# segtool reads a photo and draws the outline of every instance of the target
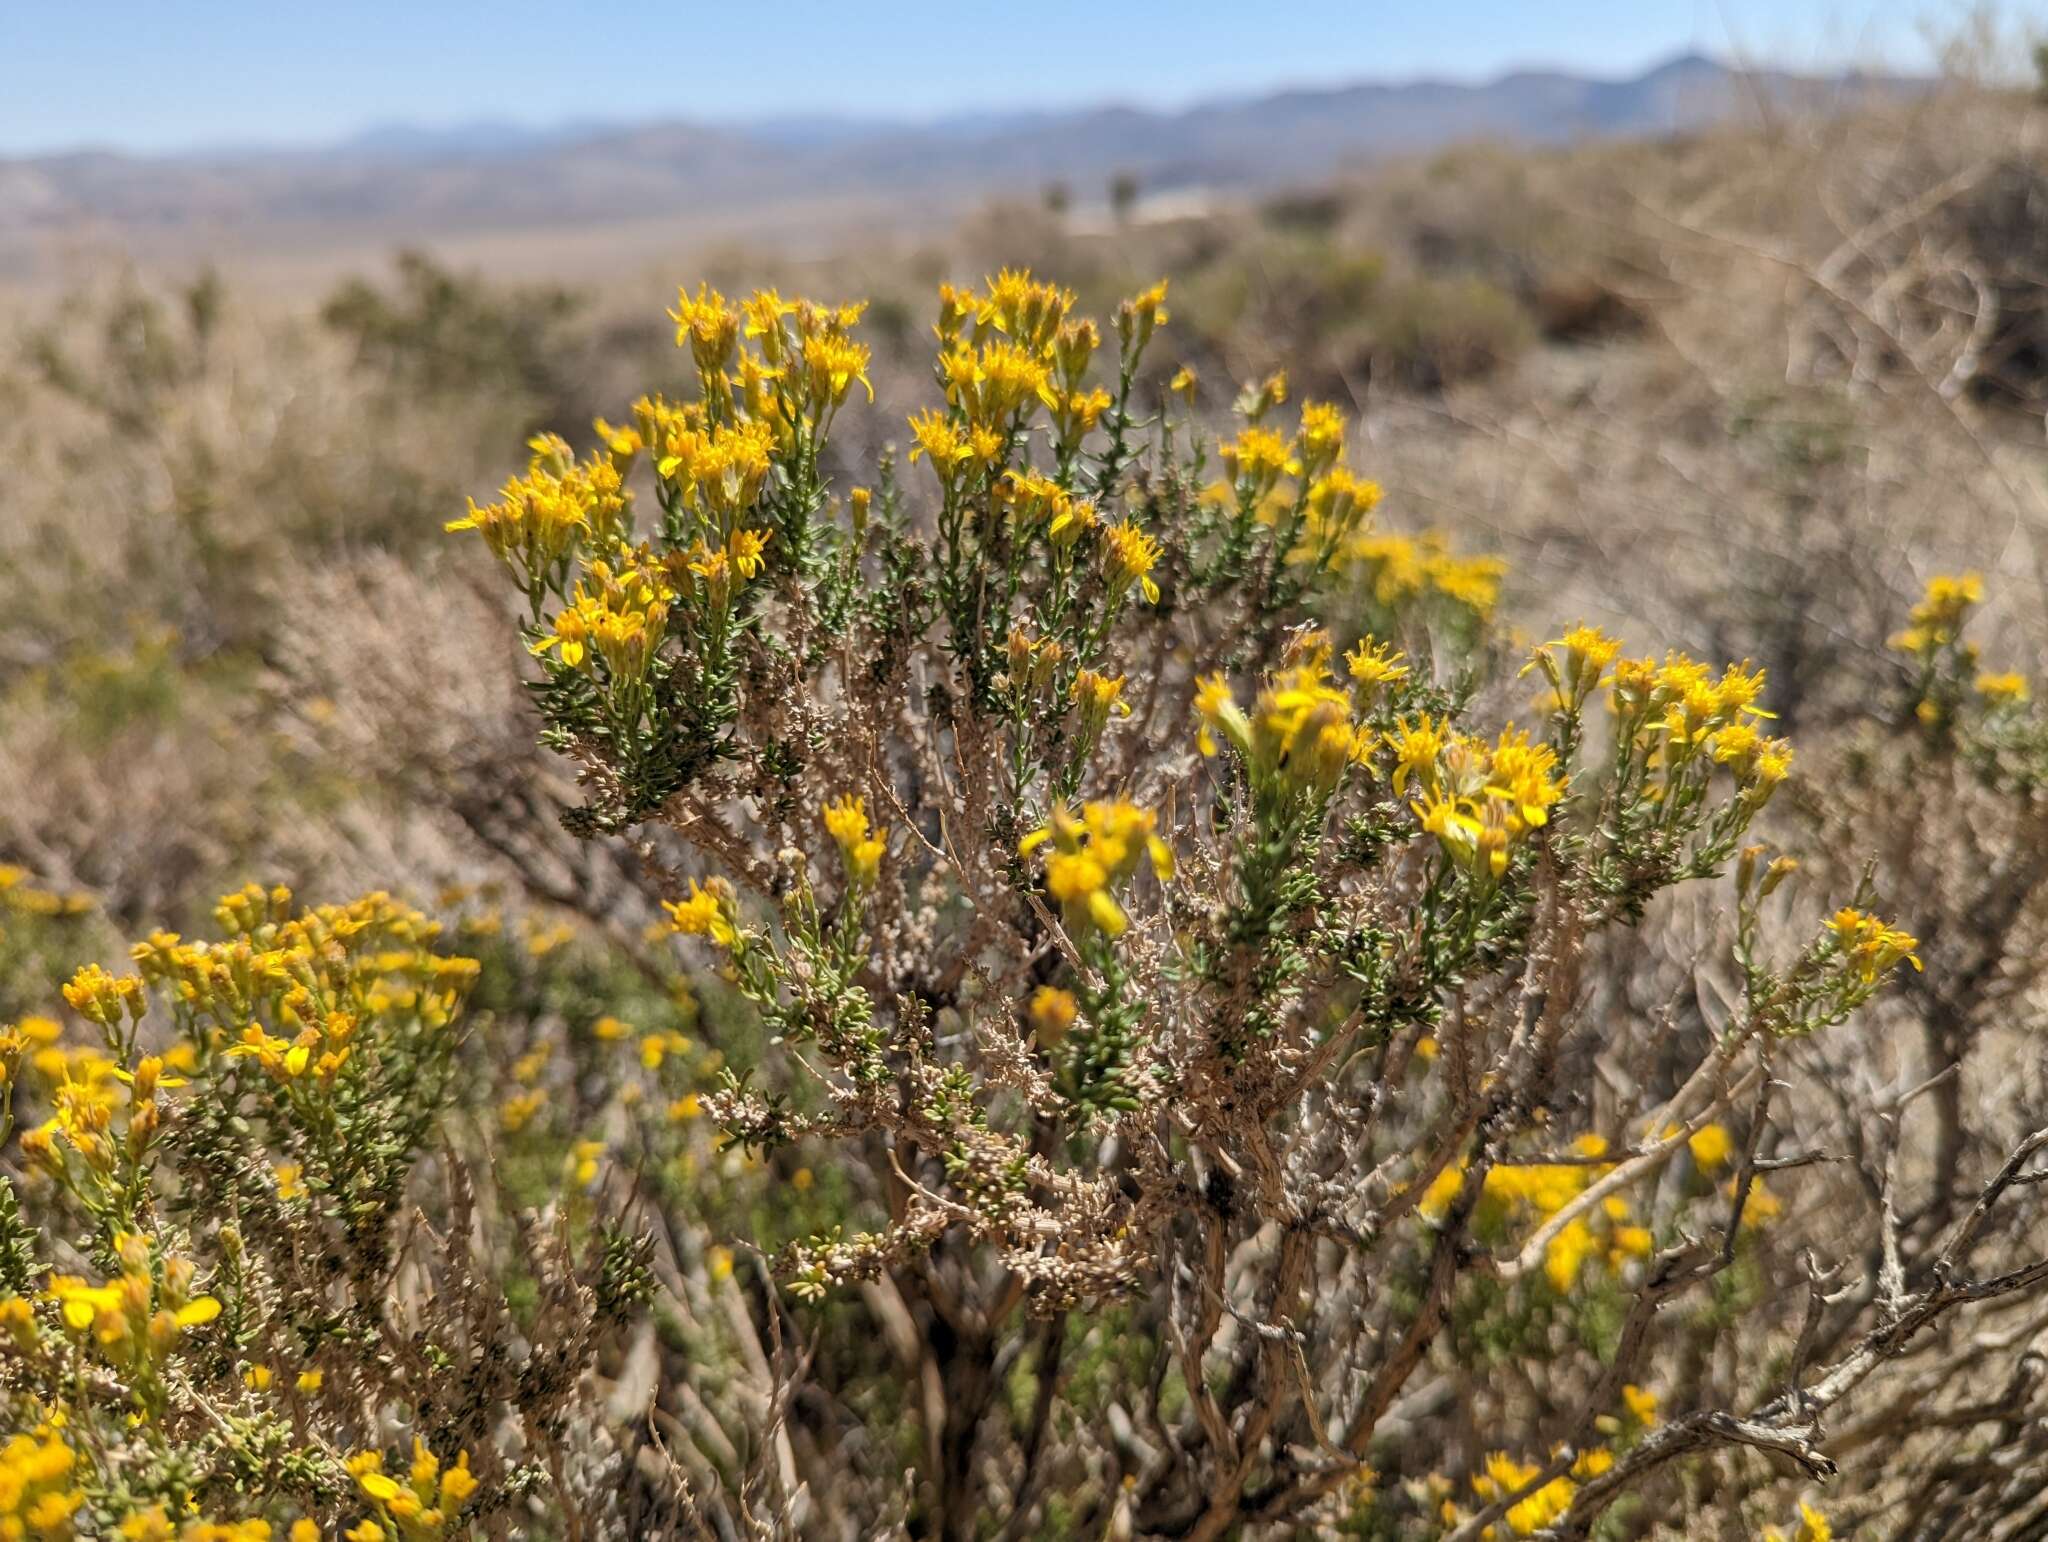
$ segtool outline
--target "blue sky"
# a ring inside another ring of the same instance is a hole
[[[0,155],[95,145],[154,151],[212,145],[325,143],[371,125],[503,119],[542,126],[571,119],[682,116],[731,120],[816,112],[895,116],[1120,100],[1158,106],[1282,85],[1432,75],[1472,78],[1531,63],[1619,75],[1686,48],[1801,66],[1881,62],[1923,68],[1930,56],[1921,28],[1931,0],[1314,0],[1032,0],[912,0],[883,6],[808,0],[700,5],[621,0],[594,7],[501,0],[0,0]]]

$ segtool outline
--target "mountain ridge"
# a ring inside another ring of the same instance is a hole
[[[1693,52],[1617,80],[1546,69],[1515,70],[1486,81],[1416,80],[1299,87],[1159,109],[1110,102],[1073,110],[972,111],[923,123],[825,113],[728,126],[673,118],[611,123],[592,118],[546,127],[484,119],[430,128],[377,124],[325,148],[203,152],[153,158],[95,149],[0,161],[0,231],[12,226],[18,240],[83,233],[133,244],[195,229],[234,239],[331,231],[426,243],[457,232],[568,227],[623,220],[727,218],[813,199],[903,210],[907,222],[992,196],[1034,196],[1056,181],[1097,199],[1115,176],[1134,175],[1148,193],[1193,188],[1242,189],[1311,181],[1349,163],[1484,139],[1543,145],[1693,131],[1772,104],[1823,109],[1851,96],[1921,92],[1929,82],[1906,77],[1742,71]]]

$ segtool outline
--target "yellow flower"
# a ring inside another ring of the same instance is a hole
[[[1047,525],[1047,534],[1057,548],[1070,549],[1085,535],[1099,527],[1099,517],[1094,504],[1087,500],[1068,497],[1063,495],[1055,508]]]
[[[1704,1172],[1712,1172],[1727,1163],[1732,1152],[1733,1143],[1726,1129],[1719,1124],[1709,1123],[1688,1137],[1688,1147],[1694,1162]]]
[[[1282,436],[1269,429],[1248,425],[1236,440],[1219,447],[1219,456],[1233,483],[1237,485],[1240,497],[1259,498],[1285,476],[1297,474],[1301,468]]]
[[[1106,725],[1111,715],[1129,717],[1132,708],[1122,699],[1125,676],[1108,677],[1090,669],[1083,669],[1077,672],[1071,691],[1071,699],[1079,709],[1084,737],[1091,745]]]
[[[1157,328],[1168,322],[1169,314],[1164,303],[1168,286],[1167,280],[1163,280],[1121,303],[1117,320],[1120,340],[1127,355],[1144,348]]]
[[[1656,1423],[1660,1398],[1656,1393],[1631,1383],[1623,1385],[1622,1392],[1623,1399],[1631,1416],[1639,1423],[1646,1426]]]
[[[1740,1221],[1743,1226],[1751,1228],[1761,1227],[1778,1218],[1782,1213],[1783,1207],[1777,1196],[1768,1189],[1760,1176],[1753,1181]],[[1732,1201],[1737,1186],[1732,1178],[1723,1188],[1724,1195]]]
[[[703,883],[692,879],[690,895],[681,902],[664,902],[664,908],[669,914],[673,931],[680,934],[708,936],[716,945],[730,947],[737,938],[735,903],[731,888],[724,880],[715,877]]]
[[[386,1503],[396,1498],[400,1491],[398,1482],[380,1471],[366,1471],[356,1475],[358,1484],[365,1496],[376,1502]]]
[[[997,331],[1024,348],[1041,349],[1049,344],[1074,303],[1073,293],[1034,279],[1028,270],[1004,269],[986,281],[986,297],[978,299],[942,288],[942,303],[956,297],[970,306],[977,332]]]
[[[451,1511],[459,1509],[474,1493],[478,1485],[468,1466],[469,1459],[467,1449],[458,1454],[456,1462],[442,1471],[439,1480],[439,1494],[443,1507]]]
[[[725,555],[732,568],[743,579],[751,579],[758,574],[763,564],[763,557],[769,538],[766,532],[750,529],[741,529],[734,532],[727,542]]]
[[[1801,1500],[1799,1507],[1799,1523],[1790,1535],[1774,1526],[1766,1526],[1764,1533],[1764,1542],[1832,1542],[1832,1527],[1823,1514]]]
[[[1539,666],[1571,708],[1578,708],[1598,685],[1603,673],[1619,655],[1621,644],[1598,629],[1579,624],[1537,650],[1523,672]]]
[[[466,516],[446,523],[447,531],[476,530],[494,555],[515,569],[522,582],[532,583],[557,572],[577,548],[587,543],[603,543],[627,531],[629,498],[617,463],[608,449],[594,453],[589,461],[577,465],[567,443],[552,435],[531,440],[532,457],[525,475],[507,480],[496,503],[481,507],[470,499]]]
[[[536,1088],[523,1091],[508,1098],[500,1105],[499,1116],[501,1129],[508,1134],[514,1134],[524,1129],[545,1104],[548,1096],[544,1090]]]
[[[1290,560],[1307,562],[1319,567],[1335,564],[1381,500],[1384,492],[1378,483],[1358,477],[1346,468],[1336,464],[1311,481],[1304,500],[1304,519],[1299,547],[1289,554]]]
[[[1508,821],[1511,834],[1521,834],[1521,827],[1542,827],[1548,823],[1548,810],[1562,800],[1565,784],[1552,774],[1557,770],[1557,755],[1548,745],[1532,744],[1526,734],[1511,727],[1504,728],[1491,754],[1485,789],[1486,797],[1507,803],[1511,811]]]
[[[1594,1251],[1594,1239],[1590,1229],[1583,1220],[1573,1220],[1552,1238],[1545,1249],[1544,1268],[1547,1280],[1558,1294],[1566,1294],[1576,1281],[1584,1261]]]
[[[1431,794],[1425,802],[1411,805],[1425,834],[1436,837],[1444,853],[1456,867],[1474,879],[1490,882],[1504,875],[1509,859],[1508,830],[1498,818],[1488,819],[1487,814],[1497,812],[1499,805],[1490,802],[1475,815],[1471,800],[1440,794]]]
[[[1298,442],[1301,459],[1311,476],[1335,464],[1342,457],[1347,426],[1342,412],[1331,403],[1305,402],[1302,407]]]
[[[1038,1042],[1048,1049],[1057,1045],[1066,1035],[1077,1015],[1078,1005],[1075,997],[1068,991],[1048,985],[1039,987],[1031,998],[1028,1013]]]
[[[114,977],[96,963],[80,968],[61,989],[67,1003],[88,1020],[110,1027],[118,1023],[124,1014],[139,1019],[144,1011],[143,983],[139,977]]]
[[[1424,712],[1412,724],[1405,719],[1396,722],[1388,741],[1396,763],[1391,785],[1397,795],[1404,791],[1407,781],[1413,776],[1426,791],[1434,791],[1438,781],[1438,760],[1449,743],[1448,720],[1440,723]]]
[[[973,443],[946,414],[927,409],[912,418],[908,422],[917,446],[911,451],[910,458],[913,462],[922,455],[930,457],[934,468],[943,483],[950,483],[956,474],[976,458]]]
[[[1158,603],[1160,590],[1151,573],[1162,553],[1160,545],[1127,520],[1109,527],[1104,532],[1103,560],[1105,581],[1112,600],[1120,599],[1135,581],[1147,602]]]
[[[1294,641],[1286,664],[1269,677],[1248,720],[1239,712],[1219,677],[1199,682],[1196,705],[1204,720],[1204,752],[1214,752],[1209,727],[1221,727],[1245,756],[1254,786],[1290,795],[1304,792],[1322,798],[1334,792],[1348,766],[1368,759],[1374,736],[1352,721],[1350,695],[1338,688],[1329,671],[1330,642],[1326,634],[1316,631]]]
[[[1078,820],[1064,809],[1055,811],[1048,824],[1028,834],[1020,844],[1020,854],[1028,856],[1049,841],[1053,848],[1045,858],[1046,886],[1060,905],[1068,928],[1080,937],[1098,930],[1112,939],[1124,933],[1129,920],[1112,891],[1126,881],[1140,861],[1148,858],[1155,875],[1163,881],[1171,878],[1174,865],[1171,851],[1156,833],[1156,815],[1124,801],[1086,803]]]
[[[677,324],[676,343],[678,347],[689,347],[700,371],[707,381],[730,364],[739,335],[741,318],[728,304],[723,296],[705,284],[700,284],[697,294],[693,299],[686,289],[679,291],[677,308],[668,313]]]
[[[2016,672],[2000,673],[1980,673],[1975,679],[1975,689],[1986,701],[1996,705],[2022,705],[2031,698],[2029,684],[2025,676]]]
[[[825,413],[841,404],[853,383],[861,383],[872,403],[875,394],[866,372],[871,352],[866,346],[836,333],[825,333],[805,339],[804,358],[814,412]]]
[[[1844,908],[1836,913],[1829,922],[1834,944],[1844,956],[1852,972],[1865,984],[1873,982],[1882,974],[1902,962],[1910,963],[1917,972],[1923,967],[1916,953],[1917,939],[1902,931],[1890,927],[1875,917],[1854,908]]]
[[[1211,730],[1221,728],[1241,754],[1250,755],[1250,721],[1236,703],[1227,679],[1222,673],[1217,673],[1198,679],[1194,705],[1202,723],[1198,738],[1198,747],[1204,756],[1215,756],[1218,747]]]
[[[870,888],[878,878],[880,862],[886,851],[886,839],[880,829],[871,834],[863,799],[847,793],[834,803],[825,805],[821,813],[828,831],[839,848],[849,885],[857,889]]]

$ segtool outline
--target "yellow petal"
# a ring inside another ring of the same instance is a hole
[[[1121,936],[1128,926],[1127,917],[1114,899],[1106,891],[1098,889],[1089,895],[1088,904],[1090,917],[1099,928],[1112,938]]]

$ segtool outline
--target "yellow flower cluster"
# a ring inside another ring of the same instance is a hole
[[[84,1490],[73,1481],[78,1458],[59,1430],[47,1424],[29,1433],[16,1434],[0,1445],[0,1539],[47,1539],[51,1542],[66,1542],[73,1536],[73,1518],[85,1502]]]
[[[1983,584],[1977,573],[1935,576],[1911,612],[1911,625],[1891,639],[1891,647],[1912,655],[1918,667],[1916,717],[1929,730],[1948,727],[1971,694],[1992,720],[2011,719],[2033,696],[2027,676],[2011,670],[1979,670],[1979,648],[1960,636],[1971,612],[1983,599]]]
[[[269,1522],[260,1518],[232,1521],[214,1521],[201,1516],[190,1516],[174,1521],[164,1505],[156,1504],[123,1519],[117,1534],[125,1542],[270,1542],[274,1534]],[[313,1521],[303,1518],[294,1522],[288,1532],[289,1542],[319,1542],[319,1529]]]
[[[1078,819],[1063,809],[1055,811],[1047,824],[1029,833],[1019,845],[1020,855],[1029,855],[1050,842],[1045,859],[1045,879],[1048,892],[1058,901],[1068,930],[1080,939],[1098,931],[1113,940],[1126,930],[1129,919],[1114,893],[1133,875],[1141,859],[1148,859],[1155,876],[1164,882],[1173,876],[1174,862],[1171,850],[1157,833],[1157,815],[1121,799],[1086,803]]]
[[[690,895],[684,901],[664,902],[674,934],[707,936],[717,946],[730,947],[738,936],[736,898],[730,885],[721,878],[714,877],[701,883],[691,879]]]
[[[1773,716],[1757,705],[1765,680],[1764,671],[1729,664],[1717,679],[1708,667],[1679,653],[1670,653],[1661,664],[1651,658],[1618,660],[1609,679],[1618,733],[1636,743],[1646,762],[1663,768],[1665,785],[1652,795],[1665,796],[1696,765],[1710,762],[1724,766],[1734,774],[1750,812],[1760,808],[1789,773],[1793,753],[1788,741],[1764,737],[1752,720]]]
[[[104,1180],[113,1170],[122,1151],[132,1147],[127,1138],[117,1144],[112,1131],[119,1100],[120,1069],[112,1059],[88,1047],[64,1048],[52,1045],[35,1055],[34,1066],[48,1082],[52,1116],[41,1124],[22,1133],[19,1141],[23,1154],[61,1178],[68,1175],[67,1152],[75,1152],[88,1172]],[[149,1106],[135,1144],[145,1145],[158,1116],[154,1111],[155,1080],[151,1078],[137,1098],[137,1107]],[[40,1025],[48,1019],[32,1019],[27,1022]]]
[[[822,818],[828,832],[839,849],[848,885],[857,891],[872,887],[879,875],[881,858],[886,854],[886,833],[879,828],[871,830],[863,799],[850,793],[823,807]]]
[[[344,1533],[349,1542],[430,1542],[451,1534],[449,1529],[478,1485],[468,1468],[468,1452],[461,1452],[454,1463],[446,1466],[416,1438],[411,1462],[403,1482],[385,1472],[383,1455],[372,1450],[351,1457],[346,1465],[363,1497],[373,1505],[373,1516]]]
[[[1533,831],[1548,824],[1550,810],[1563,798],[1567,785],[1554,750],[1547,744],[1532,743],[1526,733],[1509,725],[1491,747],[1423,714],[1397,722],[1389,739],[1395,763],[1393,782],[1397,794],[1413,779],[1423,798],[1410,804],[1425,832],[1436,837],[1447,859],[1474,881],[1488,885],[1504,875],[1511,857]]]
[[[867,389],[868,348],[851,337],[863,306],[825,306],[763,290],[736,306],[707,286],[680,294],[674,317],[678,344],[691,352],[700,379],[697,399],[679,403],[654,394],[635,401],[630,428],[597,421],[598,450],[580,466],[559,438],[536,439],[529,472],[508,484],[500,501],[449,524],[451,530],[475,529],[519,573],[532,609],[532,651],[597,679],[607,709],[622,722],[636,721],[647,705],[638,689],[671,632],[723,648],[743,589],[767,567],[777,536],[793,539],[775,511],[774,491],[815,460],[831,421],[856,384]],[[664,555],[632,543],[631,500],[622,483],[643,450],[651,462],[661,514]],[[542,629],[542,606],[551,591],[564,602]]]
[[[109,1283],[95,1285],[78,1276],[52,1273],[41,1298],[54,1308],[66,1334],[120,1378],[143,1414],[154,1411],[162,1400],[166,1370],[185,1333],[213,1321],[221,1312],[220,1302],[210,1295],[193,1293],[194,1265],[180,1257],[155,1258],[148,1239],[125,1233],[115,1240],[122,1273]],[[32,1354],[41,1342],[41,1331],[27,1302],[18,1297],[0,1298],[0,1328],[17,1351]]]
[[[676,594],[663,569],[630,552],[618,566],[598,559],[587,564],[570,597],[571,602],[552,619],[553,631],[540,636],[530,648],[538,656],[554,650],[565,665],[590,671],[601,658],[614,680],[636,680],[644,675],[666,632],[669,607]]]
[[[976,475],[992,475],[991,500],[1008,515],[1013,536],[1021,541],[1042,530],[1063,553],[1099,524],[1095,506],[1067,490],[1065,472],[1115,401],[1106,389],[1088,384],[1089,367],[1102,339],[1094,322],[1073,316],[1073,292],[1035,280],[1028,271],[1005,269],[986,281],[983,292],[941,284],[936,373],[946,407],[920,412],[909,419],[913,460],[928,459],[949,501]],[[1103,554],[1104,576],[1116,596],[1135,584],[1152,600],[1158,592],[1150,574],[1159,554],[1157,544],[1127,523],[1114,532]],[[1123,303],[1117,321],[1128,367],[1166,318],[1164,282]],[[1040,409],[1049,417],[1052,444],[1063,472],[1057,480],[1007,463]]]
[[[1799,1505],[1799,1519],[1792,1531],[1788,1533],[1775,1526],[1766,1526],[1763,1535],[1763,1542],[1832,1542],[1833,1536],[1831,1524],[1821,1512],[1802,1500]]]
[[[676,345],[689,348],[698,372],[706,415],[714,423],[742,413],[770,429],[778,443],[792,448],[804,433],[822,434],[856,382],[873,396],[866,372],[871,351],[849,335],[865,311],[865,304],[823,305],[804,299],[785,300],[774,290],[759,291],[736,307],[706,284],[693,296],[683,289],[671,317],[677,322]],[[642,439],[665,459],[677,451],[642,424]],[[665,477],[676,474],[671,466],[660,473]]]
[[[1451,551],[1445,537],[1433,532],[1414,538],[1391,534],[1362,534],[1346,542],[1331,560],[1336,567],[1354,569],[1360,583],[1383,609],[1396,609],[1429,595],[1441,597],[1484,619],[1495,607],[1508,568],[1503,558],[1487,555],[1461,556]]]
[[[1218,673],[1198,680],[1194,706],[1202,722],[1197,744],[1204,755],[1215,755],[1219,731],[1243,757],[1254,788],[1284,796],[1303,792],[1322,799],[1335,791],[1349,766],[1368,762],[1376,742],[1372,733],[1355,719],[1352,694],[1339,686],[1330,670],[1331,644],[1327,633],[1313,632],[1293,642],[1286,663],[1268,679],[1248,716],[1235,700],[1226,677]],[[1353,658],[1376,659],[1366,667],[1375,684],[1396,679],[1397,662],[1361,652]]]
[[[1889,926],[1878,918],[1853,908],[1845,908],[1836,912],[1829,922],[1829,929],[1849,971],[1860,983],[1871,984],[1902,962],[1911,964],[1917,972],[1923,968],[1915,950],[1919,941],[1911,935]]]
[[[1343,463],[1348,425],[1341,411],[1328,403],[1304,403],[1297,432],[1291,439],[1262,420],[1286,398],[1285,376],[1274,376],[1264,387],[1241,398],[1236,406],[1247,422],[1235,438],[1217,447],[1226,478],[1204,490],[1204,502],[1238,509],[1240,516],[1277,529],[1289,562],[1320,568],[1339,566],[1369,528],[1370,517],[1384,495],[1378,484],[1361,477]]]
[[[249,887],[220,901],[215,916],[233,936],[218,944],[186,943],[175,934],[158,932],[130,950],[143,982],[168,995],[179,1016],[209,1019],[223,1029],[266,1018],[286,1028],[327,1030],[336,1012],[360,1018],[390,1013],[414,1014],[426,1027],[441,1028],[451,1021],[480,968],[476,960],[433,953],[442,925],[385,893],[374,892],[344,904],[309,907],[293,915],[290,890]]]
[[[1910,627],[1891,638],[1891,646],[1900,651],[1925,657],[1956,641],[1969,611],[1983,601],[1982,577],[1974,572],[1959,575],[1938,575],[1931,579],[1922,598],[1910,612]]]
[[[1036,989],[1028,1003],[1027,1014],[1040,1047],[1051,1049],[1057,1046],[1070,1029],[1078,1014],[1078,1002],[1072,992],[1046,984]]]
[[[1091,748],[1113,715],[1127,718],[1132,710],[1122,695],[1126,680],[1125,676],[1110,677],[1089,668],[1077,671],[1070,694],[1081,720],[1081,740]],[[1056,651],[1058,644],[1047,644]]]
[[[1602,682],[1604,673],[1620,654],[1621,643],[1595,628],[1579,624],[1566,631],[1562,636],[1537,648],[1522,672],[1525,676],[1531,669],[1540,669],[1551,684],[1558,709],[1576,712]]]
[[[1276,430],[1253,423],[1244,428],[1235,439],[1218,446],[1219,457],[1230,479],[1236,497],[1254,503],[1264,500],[1284,478],[1301,474],[1302,464],[1286,437]]]
[[[1504,1518],[1512,1535],[1529,1537],[1551,1525],[1563,1515],[1578,1487],[1571,1476],[1561,1475],[1534,1489],[1528,1496],[1507,1507]],[[1538,1477],[1542,1469],[1535,1465],[1519,1463],[1503,1451],[1488,1455],[1483,1472],[1473,1478],[1473,1489],[1481,1499],[1490,1502],[1517,1492]],[[1608,1459],[1587,1464],[1603,1467],[1612,1461],[1604,1450],[1596,1455]]]
[[[1995,706],[2016,706],[2025,704],[2031,697],[2030,685],[2025,676],[2016,672],[1985,672],[1978,675],[1974,683],[1975,690],[1986,703]]]
[[[1103,564],[1104,578],[1112,603],[1120,601],[1135,582],[1148,602],[1157,603],[1161,590],[1151,575],[1162,553],[1160,545],[1127,520],[1104,529]]]
[[[1288,560],[1324,567],[1334,564],[1383,498],[1380,484],[1358,476],[1343,465],[1335,465],[1309,483],[1305,496],[1303,521],[1299,541]]]
[[[27,869],[17,865],[0,863],[0,909],[22,915],[46,917],[68,917],[81,915],[91,910],[93,901],[83,893],[60,893],[31,882],[32,875]]]
[[[1006,269],[987,281],[985,295],[941,286],[937,374],[949,408],[943,418],[986,463],[994,460],[1040,404],[1052,411],[1063,433],[1079,419],[1091,424],[1108,404],[1106,395],[1095,402],[1083,384],[1099,335],[1091,322],[1068,320],[1074,301],[1072,292],[1034,280],[1028,272]]]
[[[1607,1150],[1606,1141],[1592,1134],[1574,1142],[1573,1153],[1585,1161],[1492,1166],[1484,1179],[1477,1222],[1482,1229],[1548,1218],[1565,1208],[1611,1167],[1601,1160]],[[1599,1259],[1610,1272],[1619,1272],[1629,1260],[1645,1258],[1654,1250],[1652,1232],[1633,1221],[1630,1203],[1620,1195],[1606,1196],[1594,1215],[1569,1221],[1545,1247],[1544,1276],[1558,1295],[1571,1291],[1589,1259]],[[1465,1165],[1461,1161],[1446,1167],[1425,1190],[1417,1208],[1432,1220],[1443,1216],[1464,1182]]]
[[[1061,549],[1071,548],[1080,537],[1100,524],[1093,503],[1076,498],[1056,481],[1036,471],[1011,467],[990,487],[991,505],[1005,515],[1013,541],[1023,542],[1042,530]],[[925,423],[927,433],[942,437],[950,431],[941,415],[929,414],[912,422],[914,434],[919,422]]]
[[[620,469],[609,451],[594,453],[586,462],[578,463],[570,446],[556,435],[542,435],[529,442],[532,455],[527,472],[506,482],[496,503],[481,507],[470,499],[468,514],[445,525],[447,531],[477,530],[495,556],[512,567],[524,586],[532,587],[562,574],[573,555],[586,543],[606,543],[627,533],[630,495],[624,488]]]
[[[344,905],[319,906],[291,915],[289,890],[251,887],[224,899],[215,914],[235,935],[220,943],[189,943],[174,934],[158,932],[131,950],[139,980],[167,997],[175,1019],[230,1057],[252,1058],[277,1082],[330,1085],[347,1073],[364,1028],[394,1033],[437,1033],[452,1023],[480,969],[477,960],[432,952],[442,927],[420,912],[378,892]]]

